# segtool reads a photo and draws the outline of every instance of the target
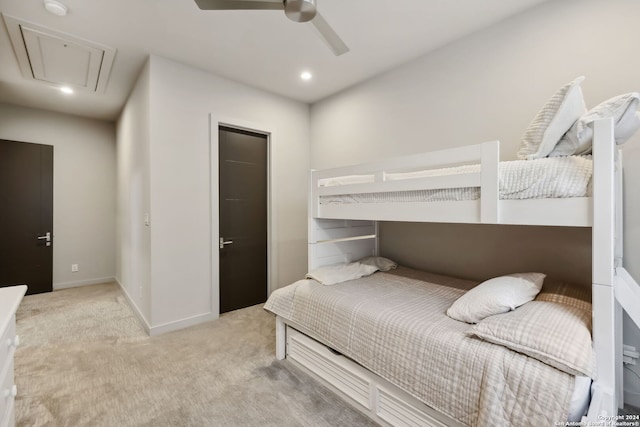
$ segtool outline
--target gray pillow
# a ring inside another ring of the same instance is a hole
[[[592,347],[591,332],[591,312],[575,306],[545,301],[531,301],[511,312],[486,318],[470,329],[468,333],[495,344],[501,345],[520,353],[530,356],[571,375],[582,375],[594,378],[596,374],[595,361],[595,354]]]

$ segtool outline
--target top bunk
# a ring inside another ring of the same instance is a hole
[[[310,214],[311,218],[326,219],[494,224],[591,227],[594,223],[594,196],[609,198],[614,195],[622,179],[621,154],[615,149],[614,128],[611,118],[594,122],[593,156],[571,156],[500,162],[498,141],[392,158],[366,164],[311,171]]]

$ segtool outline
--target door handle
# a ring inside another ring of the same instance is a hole
[[[40,240],[45,240],[46,244],[46,246],[51,246],[51,232],[47,232],[44,236],[38,236],[37,239]]]
[[[225,241],[223,237],[220,237],[219,240],[219,248],[222,249],[227,245],[232,244],[233,244],[233,241]]]

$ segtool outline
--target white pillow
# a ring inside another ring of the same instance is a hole
[[[398,268],[397,267],[397,263],[387,258],[374,256],[364,258],[359,261],[362,264],[377,267],[378,270],[383,272]]]
[[[447,311],[447,315],[454,319],[468,323],[476,323],[489,316],[508,312],[523,304],[533,300],[540,291],[546,275],[541,273],[519,273],[493,278],[482,283],[473,288],[456,300]]]
[[[525,132],[517,155],[519,159],[530,160],[547,157],[563,136],[571,127],[586,111],[584,100],[580,85],[585,77],[579,77],[562,87],[545,105],[538,113]]]
[[[338,264],[320,267],[311,271],[304,278],[313,279],[324,285],[332,285],[343,282],[360,278],[372,274],[379,269],[375,266],[365,265],[358,262],[354,262],[346,264]]]
[[[632,135],[640,129],[640,115],[637,111],[640,100],[640,93],[634,92],[614,97],[601,103],[582,116],[569,130],[548,156],[562,156],[586,154],[590,153],[592,149],[593,133],[593,124],[595,120],[610,117],[614,118],[614,132],[616,144],[620,145],[627,141]]]

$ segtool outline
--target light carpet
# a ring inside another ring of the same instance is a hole
[[[25,297],[17,313],[17,325],[21,340],[15,356],[16,383],[19,391],[16,403],[17,426],[371,426],[375,424],[288,361],[275,361],[274,318],[258,305],[222,315],[218,320],[155,337],[148,337],[124,299],[118,286],[113,283],[64,290]]]

